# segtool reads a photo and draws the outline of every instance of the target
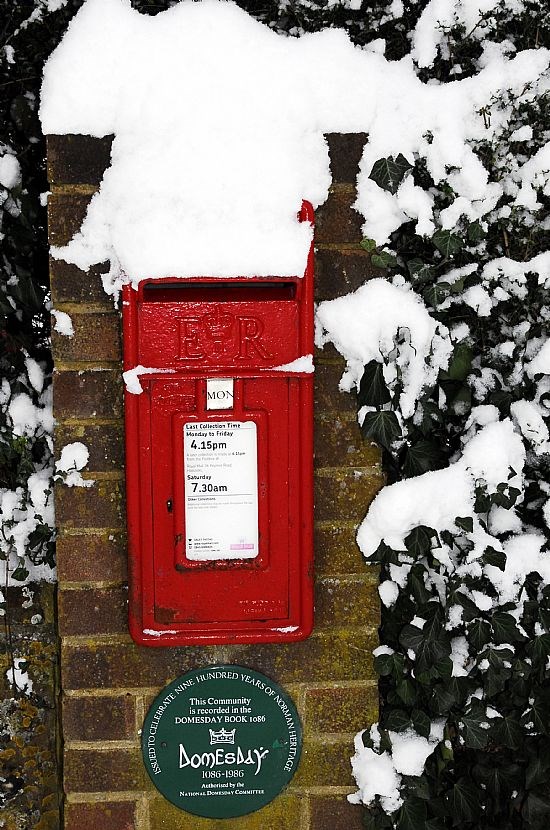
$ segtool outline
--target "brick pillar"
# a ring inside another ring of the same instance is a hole
[[[51,261],[53,304],[73,318],[74,338],[54,335],[54,413],[57,420],[57,446],[80,439],[90,448],[88,476],[96,481],[92,489],[57,487],[56,497],[59,576],[59,622],[62,641],[61,676],[63,703],[65,830],[177,830],[220,828],[224,830],[360,830],[362,809],[348,805],[345,797],[354,787],[349,764],[354,733],[377,717],[377,688],[372,666],[372,649],[377,645],[378,608],[376,571],[366,566],[354,542],[355,528],[382,482],[378,450],[362,441],[356,422],[354,398],[336,391],[343,363],[334,350],[326,348],[316,358],[316,422],[315,479],[316,523],[316,621],[313,635],[302,643],[150,649],[136,646],[129,637],[126,618],[127,608],[120,331],[120,316],[102,290],[98,268],[86,274],[66,263]],[[304,725],[304,745],[299,769],[287,790],[261,811],[240,818],[219,820],[199,819],[172,807],[152,786],[142,764],[138,732],[149,704],[164,685],[189,670],[219,662],[241,664],[262,672],[281,684],[294,699]],[[334,184],[329,199],[317,215],[317,300],[348,292],[373,273],[367,254],[360,249],[360,217],[351,209],[356,168],[365,136],[330,136]],[[110,141],[78,136],[49,137],[48,166],[52,192],[49,203],[50,242],[64,245],[78,228],[108,160]]]

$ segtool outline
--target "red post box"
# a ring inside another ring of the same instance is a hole
[[[127,510],[129,539],[130,631],[135,642],[150,646],[295,641],[309,636],[313,621],[312,576],[313,474],[312,421],[313,377],[287,365],[313,352],[313,253],[311,247],[304,277],[218,278],[181,278],[140,282],[137,291],[126,285],[123,294],[124,369],[148,368],[140,377],[142,394],[125,393]],[[313,222],[313,208],[305,202],[300,213],[301,221]]]

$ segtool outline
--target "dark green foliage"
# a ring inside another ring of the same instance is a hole
[[[374,360],[365,366],[365,370],[361,379],[358,394],[358,406],[382,406],[390,401],[390,394],[384,379],[383,370],[383,364]]]
[[[407,161],[401,153],[394,159],[391,155],[387,158],[381,159],[374,164],[370,174],[370,178],[383,189],[395,194],[406,173],[412,169],[412,165]]]
[[[542,516],[550,473],[549,453],[535,453],[526,436],[525,490],[521,491],[513,469],[495,488],[477,480],[472,514],[456,516],[453,527],[440,532],[420,524],[409,531],[398,549],[381,542],[372,560],[381,564],[382,581],[396,579],[394,567],[406,568],[396,603],[382,610],[381,642],[392,651],[374,658],[382,695],[379,747],[369,744],[376,751],[392,751],[388,732],[403,733],[410,729],[427,738],[434,723],[444,721],[444,739],[435,746],[421,776],[401,776],[402,807],[387,815],[378,797],[369,808],[368,827],[377,830],[387,827],[428,830],[535,830],[550,827],[550,752],[547,745],[550,734],[550,590],[537,572],[523,576],[523,594],[508,602],[495,587],[507,568],[508,556],[503,547],[517,530],[494,530],[490,519],[495,508],[512,512],[522,529],[545,535],[548,555],[548,529]],[[498,203],[504,214],[490,213],[480,221],[461,218],[452,229],[440,227],[428,238],[415,235],[413,222],[401,225],[382,254],[369,239],[365,245],[391,278],[404,279],[424,301],[433,318],[449,328],[466,324],[468,334],[456,342],[447,368],[420,397],[413,417],[403,418],[400,409],[400,376],[392,373],[392,357],[367,365],[361,384],[359,405],[375,408],[366,414],[362,431],[382,444],[389,482],[409,479],[447,466],[460,457],[465,440],[479,428],[471,425],[472,408],[481,405],[496,407],[500,420],[511,417],[516,401],[538,401],[547,411],[543,421],[550,427],[550,395],[524,367],[550,333],[550,290],[537,275],[527,273],[522,293],[500,276],[489,280],[482,272],[485,264],[505,256],[521,263],[550,248],[549,199],[538,192],[540,206],[532,211],[517,209],[505,193]],[[548,96],[518,104],[511,94],[504,104],[512,109],[514,129],[526,123],[533,128],[533,143],[520,149],[504,135],[473,146],[494,182],[503,180],[506,153],[532,155],[548,138],[550,107]],[[550,44],[550,14],[540,3],[528,2],[520,15],[503,4],[488,16],[483,37],[500,42],[508,37],[518,49]],[[455,195],[447,184],[431,180],[422,159],[398,159],[389,155],[375,163],[369,175],[382,189],[394,194],[406,175],[435,196],[436,213],[451,204]],[[444,54],[420,74],[424,80],[450,81],[452,66],[460,64],[459,78],[477,74],[481,40],[458,27],[448,32]],[[481,314],[466,301],[468,290],[483,287],[490,295],[500,283],[509,293],[490,312]],[[487,540],[475,566],[470,557],[480,533],[487,533]]]

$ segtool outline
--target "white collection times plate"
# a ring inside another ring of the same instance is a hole
[[[258,554],[258,490],[257,467],[257,429],[255,421],[189,422],[183,427],[184,453],[186,553],[188,560],[254,559]]]

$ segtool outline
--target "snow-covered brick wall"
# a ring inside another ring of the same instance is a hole
[[[369,138],[362,161],[357,206],[365,218],[364,233],[382,245],[403,222],[415,220],[419,234],[435,231],[433,199],[401,171],[394,172],[395,187],[384,191],[371,175],[374,163],[383,156],[423,157],[434,181],[447,181],[456,195],[442,222],[450,230],[464,214],[473,222],[492,210],[504,188],[492,181],[471,144],[506,127],[506,112],[495,111],[489,125],[481,113],[510,91],[531,99],[550,58],[546,49],[527,50],[510,58],[505,49],[492,49],[477,76],[443,86],[421,83],[409,58],[391,63],[375,50],[354,48],[343,31],[329,30],[297,39],[281,37],[229,2],[181,3],[152,18],[132,10],[129,0],[87,0],[45,67],[40,115],[45,133],[114,134],[112,161],[78,235],[53,253],[84,268],[109,259],[111,268],[104,285],[115,292],[123,279],[200,274],[213,276],[303,273],[311,230],[296,220],[303,198],[317,205],[326,199],[330,178],[325,132],[368,132]],[[509,171],[516,190],[523,187],[528,170]],[[542,158],[531,163],[544,170]]]
[[[54,308],[71,314],[73,337],[54,330],[54,409],[60,446],[58,472],[73,477],[88,457],[84,481],[95,480],[89,489],[56,485],[56,514],[58,527],[59,623],[63,645],[65,788],[70,797],[66,812],[68,825],[84,821],[109,826],[114,820],[133,821],[137,830],[181,822],[182,813],[135,785],[135,724],[151,688],[182,671],[182,658],[189,667],[211,663],[219,657],[200,649],[140,649],[128,639],[125,522],[123,491],[123,429],[120,320],[95,271],[83,272],[76,266],[56,259],[51,265]],[[376,719],[378,694],[372,668],[379,616],[377,569],[366,567],[354,540],[354,530],[382,482],[378,449],[361,438],[352,396],[338,393],[337,384],[345,363],[327,352],[316,357],[315,385],[316,395],[316,632],[308,641],[291,646],[224,647],[223,659],[253,665],[287,685],[299,684],[309,757],[300,786],[308,786],[307,809],[312,829],[326,815],[344,815],[349,823],[360,821],[361,808],[334,794],[350,788],[351,733]],[[373,273],[368,254],[359,247],[360,225],[349,203],[364,138],[330,136],[330,152],[339,174],[328,204],[318,211],[317,298],[334,297],[344,286],[359,287],[366,272]],[[49,201],[50,231],[62,246],[78,227],[82,209],[82,185],[96,185],[98,160],[107,156],[108,140],[57,136],[49,139],[49,172],[55,184]],[[263,829],[294,830],[304,805],[304,794],[291,788],[268,809],[257,814]],[[127,378],[137,393],[143,367]],[[295,369],[310,370],[312,358],[307,355]],[[101,790],[89,793],[89,779],[100,781]]]

